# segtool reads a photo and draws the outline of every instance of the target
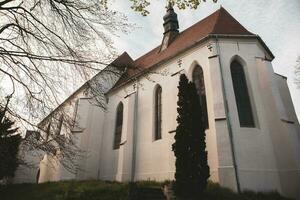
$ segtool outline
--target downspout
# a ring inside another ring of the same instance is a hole
[[[222,85],[223,99],[225,106],[225,113],[227,120],[226,119],[227,123],[228,129],[232,155],[233,163],[234,170],[237,184],[237,189],[238,193],[241,193],[241,191],[239,177],[237,165],[235,150],[233,138],[233,133],[230,118],[229,109],[226,92],[225,85],[224,77],[223,75],[223,71],[220,52],[220,48],[219,44],[218,37],[219,36],[215,35],[216,43],[217,47],[217,51],[219,63],[220,70],[221,76]]]
[[[138,112],[138,89],[139,91],[138,79],[136,79],[136,88],[134,104],[134,115],[133,124],[134,122],[133,129],[133,141],[132,145],[133,145],[132,155],[132,159],[131,176],[131,182],[134,182],[135,174],[136,155],[136,146],[137,136],[138,120],[138,116],[137,118]]]

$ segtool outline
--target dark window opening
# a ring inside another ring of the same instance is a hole
[[[235,96],[240,124],[241,127],[255,127],[255,126],[251,104],[251,103],[248,91],[247,84],[243,67],[239,62],[235,61],[233,61],[230,66],[233,85]]]
[[[207,105],[206,94],[205,87],[204,76],[202,68],[198,65],[193,69],[192,79],[195,84],[197,91],[197,92],[199,96],[199,100],[201,105],[202,111],[202,121],[204,125],[204,128],[207,129],[209,128],[208,118]]]
[[[58,127],[56,135],[60,135],[61,133],[62,128],[64,119],[64,117],[65,116],[61,115],[58,122]]]
[[[162,138],[161,132],[161,128],[162,122],[161,124],[162,118],[162,102],[161,100],[162,90],[161,86],[157,86],[156,90],[155,91],[155,125],[154,140],[157,140]]]
[[[120,103],[119,104],[117,108],[116,123],[115,131],[114,144],[113,148],[115,149],[119,149],[121,141],[122,132],[123,118],[123,104],[122,102]]]

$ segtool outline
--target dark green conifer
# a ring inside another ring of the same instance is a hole
[[[189,83],[187,78],[184,74],[180,76],[177,109],[178,114],[177,121],[178,125],[176,129],[175,142],[172,147],[176,158],[175,187],[175,194],[178,196],[191,198],[200,196],[206,187],[209,176],[209,167],[207,161],[207,156],[205,138],[205,127],[202,121],[202,115],[201,106],[195,85],[191,82]]]
[[[21,137],[17,132],[17,128],[13,128],[14,122],[7,117],[6,118],[4,109],[0,109],[0,180],[4,178],[6,178],[13,177],[16,170],[19,164],[18,155],[19,146],[21,141]]]

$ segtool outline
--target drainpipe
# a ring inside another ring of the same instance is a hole
[[[227,123],[230,141],[233,164],[236,180],[237,185],[237,189],[238,193],[241,193],[241,191],[239,177],[237,164],[235,151],[233,134],[232,129],[230,118],[229,108],[227,98],[225,86],[225,82],[224,80],[222,64],[221,59],[219,42],[218,37],[216,34],[215,36],[217,48],[217,51],[218,57],[222,83],[223,99],[225,106],[225,113],[227,120],[226,119]]]
[[[138,112],[138,89],[139,91],[138,79],[136,79],[136,88],[134,104],[134,116],[133,120],[134,125],[133,130],[133,142],[132,159],[131,176],[131,182],[134,182],[135,174],[136,155],[136,146],[137,136],[138,120],[138,116],[137,118]]]

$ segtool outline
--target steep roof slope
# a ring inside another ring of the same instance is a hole
[[[134,61],[132,59],[128,54],[126,51],[124,52],[119,56],[111,63],[107,66],[113,66],[119,68],[129,68],[133,66],[134,65]]]
[[[240,23],[231,16],[225,9],[221,7],[221,8],[212,14],[190,27],[179,34],[176,38],[170,45],[168,48],[161,52],[159,52],[160,48],[160,45],[148,53],[134,61],[136,67],[145,68],[159,62],[160,61],[191,45],[205,37],[210,34],[223,34],[250,35],[254,35],[243,27]]]
[[[249,35],[256,36],[250,32],[244,27],[235,19],[222,7],[221,8],[207,17],[193,25],[179,34],[171,44],[164,50],[160,52],[160,45],[144,55],[134,61],[135,69],[129,69],[118,82],[115,87],[120,85],[128,80],[162,61],[167,59],[175,55],[198,42],[208,36],[214,34],[242,35]]]
[[[233,34],[240,35],[254,35],[254,34],[250,32],[244,27],[232,16],[222,7],[217,11],[214,13],[218,13],[218,17],[216,21],[213,29],[209,34],[230,34],[235,35]]]

